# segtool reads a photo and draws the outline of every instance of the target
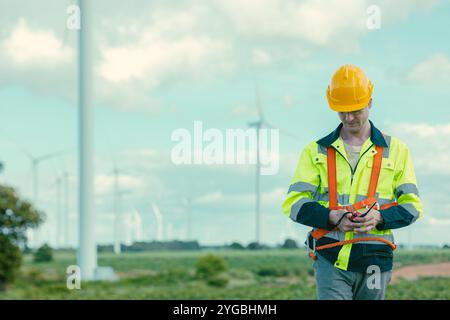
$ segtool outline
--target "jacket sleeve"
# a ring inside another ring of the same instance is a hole
[[[398,205],[384,210],[380,210],[384,222],[377,227],[378,230],[394,229],[405,227],[415,222],[420,217],[423,215],[423,207],[419,196],[419,192],[417,186],[416,178],[409,149],[405,145],[405,151],[402,153],[400,170],[396,174],[394,180],[394,190]]]
[[[310,150],[308,147],[302,151],[292,180],[288,192],[287,197],[282,205],[283,213],[294,221],[302,224],[316,228],[323,228],[331,231],[332,227],[328,222],[330,210],[313,200],[316,193],[320,185],[320,174],[318,169],[313,162]]]

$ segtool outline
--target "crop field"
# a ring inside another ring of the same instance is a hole
[[[233,250],[125,253],[118,255],[111,253],[99,253],[99,266],[111,266],[121,279],[114,282],[99,281],[95,282],[82,282],[80,290],[69,290],[66,285],[66,268],[76,263],[75,252],[56,252],[53,261],[44,263],[35,263],[29,255],[25,256],[20,274],[14,284],[5,292],[0,293],[0,299],[315,299],[315,286],[311,261],[306,256],[304,249],[274,249],[270,250]],[[450,277],[438,274],[426,274],[426,264],[434,264],[450,262],[450,250],[441,249],[423,250],[413,250],[399,249],[395,255],[395,264],[396,280],[389,285],[386,299],[450,299]],[[198,276],[196,269],[197,259],[208,254],[212,254],[223,258],[226,268],[221,274],[221,281],[211,283]],[[403,279],[401,273],[404,266],[409,266],[409,276],[415,265],[421,265],[425,272],[413,279]]]

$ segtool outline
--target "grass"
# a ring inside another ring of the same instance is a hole
[[[83,282],[81,290],[68,290],[66,286],[66,267],[76,263],[75,252],[56,252],[54,261],[47,263],[34,263],[31,256],[25,256],[21,272],[15,284],[6,292],[0,293],[0,299],[315,299],[315,287],[312,266],[303,249],[269,250],[255,251],[223,250],[212,252],[224,257],[228,269],[225,275],[229,281],[225,287],[214,287],[195,277],[195,265],[197,258],[212,251],[124,253],[118,256],[111,253],[99,253],[99,266],[111,266],[120,277],[120,282]],[[386,299],[450,299],[450,278],[420,278],[413,281],[402,280],[389,286]],[[417,264],[450,261],[450,250],[415,250],[411,251],[399,249],[396,253],[394,262],[396,267]]]

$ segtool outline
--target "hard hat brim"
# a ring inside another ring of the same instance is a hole
[[[351,112],[360,110],[368,106],[369,103],[372,96],[373,89],[373,85],[369,80],[369,91],[367,97],[363,99],[360,103],[348,105],[339,105],[334,103],[331,97],[330,93],[330,89],[328,86],[326,94],[329,105],[332,110],[338,112]]]
[[[330,108],[334,111],[339,112],[350,112],[357,111],[363,109],[368,106],[370,99],[368,100],[358,104],[352,105],[344,105],[346,106],[339,105],[335,105],[328,101],[329,103]]]

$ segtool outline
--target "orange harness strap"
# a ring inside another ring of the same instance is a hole
[[[316,251],[327,249],[347,244],[352,243],[364,241],[377,241],[382,242],[387,244],[394,250],[395,250],[397,246],[393,243],[386,239],[379,237],[366,237],[362,238],[356,238],[348,240],[333,243],[320,246],[316,247]]]
[[[327,149],[327,161],[328,185],[329,203],[329,207],[332,211],[333,209],[338,207],[337,190],[337,180],[336,176],[337,172],[336,167],[336,152],[334,148],[330,147],[328,148]]]
[[[329,209],[333,210],[344,209],[350,212],[355,212],[365,207],[370,206],[377,202],[375,195],[381,169],[383,151],[383,147],[379,146],[375,146],[377,152],[374,157],[370,181],[367,198],[352,205],[348,206],[339,206],[337,198],[336,157],[336,150],[332,147],[327,147],[328,188],[329,200]],[[379,241],[387,244],[394,250],[397,246],[386,239],[379,237],[366,237],[342,241],[317,247],[314,249],[317,251],[356,242],[367,241]],[[315,241],[316,240],[320,239],[331,231],[324,229],[316,229],[310,233]],[[379,207],[379,211],[385,209],[398,205],[396,202],[392,202]],[[310,254],[311,258],[315,259],[315,255],[312,251]]]
[[[377,152],[374,157],[373,160],[373,165],[371,174],[371,178],[368,191],[367,197],[375,197],[376,193],[376,189],[378,184],[379,177],[381,169],[382,157],[383,151],[383,147],[379,146],[376,146],[376,150]]]

